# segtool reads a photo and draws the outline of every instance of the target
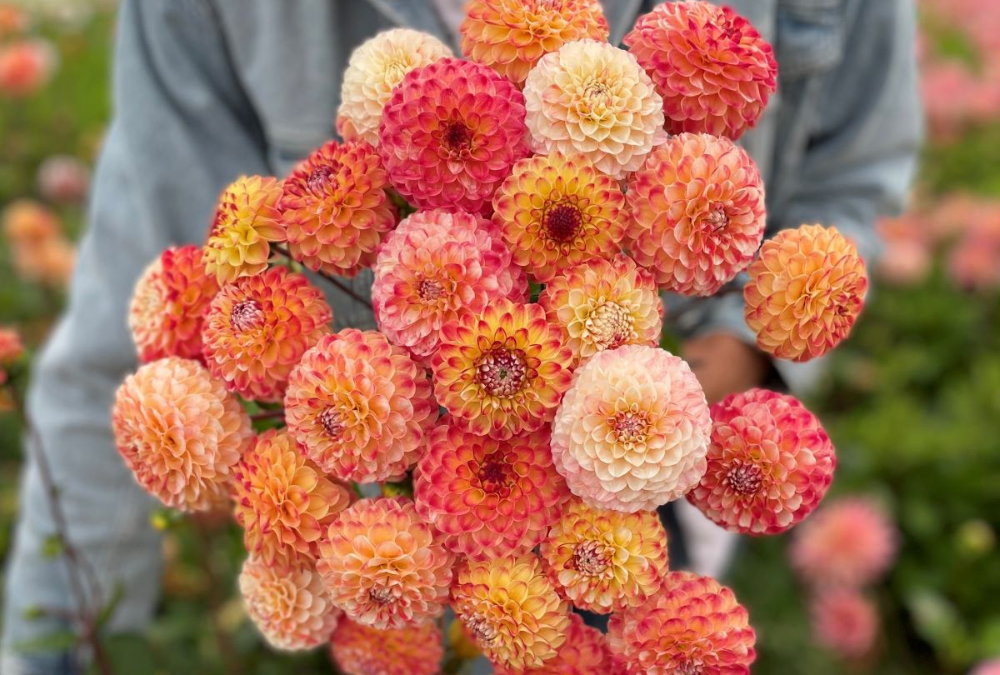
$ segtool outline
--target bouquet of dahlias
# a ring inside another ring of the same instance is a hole
[[[468,654],[471,640],[502,673],[640,673],[730,675],[749,672],[756,640],[745,609],[715,580],[669,569],[666,537],[655,508],[684,497],[728,530],[757,535],[782,533],[805,518],[824,497],[837,460],[819,420],[791,396],[759,389],[737,394],[711,408],[688,364],[658,346],[664,317],[660,291],[705,297],[730,290],[735,275],[747,269],[746,317],[763,351],[798,362],[823,354],[846,336],[862,307],[867,277],[854,246],[831,227],[803,226],[764,243],[764,189],[754,161],[733,141],[757,121],[777,83],[772,49],[741,16],[705,2],[667,3],[639,19],[621,49],[608,43],[608,26],[597,0],[472,0],[461,28],[463,61],[433,36],[401,28],[379,34],[355,50],[345,75],[337,128],[344,139],[320,146],[286,178],[242,177],[223,193],[205,246],[172,247],[150,265],[136,287],[129,320],[143,366],[120,387],[112,414],[118,447],[140,483],[169,507],[187,512],[230,507],[245,532],[247,558],[238,583],[249,615],[274,647],[294,651],[326,644],[344,673],[427,675],[439,672],[446,631],[457,655]],[[332,309],[310,278],[337,286],[367,267],[373,271],[370,302],[379,331],[331,330]],[[586,625],[572,608],[612,615],[607,636]],[[257,434],[248,409],[273,419]],[[449,605],[458,621],[446,628],[442,618]]]

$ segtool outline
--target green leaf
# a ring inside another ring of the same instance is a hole
[[[55,653],[64,652],[72,649],[78,644],[79,638],[75,632],[68,630],[60,630],[29,640],[18,643],[14,645],[14,649],[19,652],[28,653]]]
[[[64,547],[61,539],[57,534],[52,534],[44,539],[41,549],[42,556],[47,559],[53,559],[61,556],[64,552]]]

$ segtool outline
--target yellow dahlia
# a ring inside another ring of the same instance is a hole
[[[730,140],[702,134],[680,134],[654,149],[640,169],[629,178],[627,198],[631,217],[627,234],[630,251],[638,263],[651,271],[657,283],[665,289],[686,295],[711,296],[750,264],[762,241],[766,222],[763,181],[750,156]]]
[[[320,541],[320,557],[317,567],[333,600],[351,620],[380,629],[394,629],[425,622],[442,614],[445,606],[452,577],[453,557],[444,547],[432,527],[421,520],[411,500],[403,498],[362,499],[339,514],[331,523],[325,538]]]
[[[548,323],[543,309],[538,304],[522,304],[501,300],[493,303],[479,314],[463,311],[458,318],[445,324],[441,331],[441,345],[433,360],[434,390],[438,401],[455,419],[455,424],[480,435],[487,435],[503,440],[517,433],[534,431],[552,420],[556,408],[571,379],[572,353],[564,343],[559,327]]]
[[[215,277],[207,273],[203,261],[202,249],[192,245],[169,248],[147,267],[137,283],[130,303],[128,321],[140,360],[146,362],[169,356],[198,359],[202,356],[202,326],[210,304],[219,288]]]
[[[549,322],[563,327],[567,343],[577,359],[585,360],[600,352],[631,344],[658,345],[661,333],[663,306],[652,277],[629,257],[621,254],[610,260],[595,259],[571,269],[564,275],[550,281],[539,297],[539,304],[545,309]]]
[[[553,658],[546,661],[538,667],[525,670],[512,670],[499,665],[494,669],[495,675],[608,675],[612,667],[612,660],[605,636],[597,629],[587,626],[579,614],[570,614],[570,624],[566,634],[566,639]]]
[[[587,38],[604,41],[609,38],[609,27],[598,0],[478,0],[474,0],[466,6],[466,17],[459,29],[461,36],[461,47],[464,55],[472,60],[489,66],[521,87],[532,68],[542,56],[558,49],[565,43]]]
[[[425,372],[402,348],[391,345],[381,333],[346,329],[322,340],[304,355],[291,375],[284,404],[289,433],[300,443],[300,450],[325,472],[345,481],[367,482],[384,481],[402,474],[415,463],[424,449],[424,435],[430,431],[438,413]]]
[[[274,267],[261,274],[240,279],[223,287],[212,302],[205,323],[202,336],[205,360],[213,375],[223,380],[231,390],[248,399],[271,402],[281,400],[290,374],[305,352],[329,331],[332,312],[322,293],[301,274],[289,273],[282,267]]]
[[[586,156],[578,154],[568,156],[555,152],[547,156],[536,156],[519,161],[493,197],[494,220],[511,251],[515,262],[537,281],[545,283],[577,264],[597,258],[613,255],[624,235],[625,225],[621,214],[626,200],[617,182],[597,171]]]
[[[241,277],[259,274],[265,270],[271,253],[270,243],[283,241],[285,237],[278,206],[283,192],[281,183],[273,177],[243,176],[227,187],[220,197],[204,250],[204,260],[207,272],[216,276],[221,285]]]
[[[342,144],[331,141],[317,149],[295,168],[284,183],[284,193],[279,203],[291,255],[309,269],[352,278],[363,268],[371,266],[375,259],[375,252],[385,236],[396,224],[396,210],[388,195],[388,179],[374,148],[365,142],[349,142]]]
[[[711,428],[709,410],[703,391],[694,374],[683,360],[659,348],[629,345],[597,354],[577,370],[553,422],[552,451],[556,467],[566,479],[571,491],[591,506],[628,512],[650,510],[680,497],[697,484],[706,468],[706,455]]]
[[[649,77],[638,64],[634,56],[608,43],[588,39],[569,43],[542,58],[528,75],[524,89],[525,105],[527,110],[526,123],[531,135],[532,150],[542,154],[549,154],[555,151],[583,153],[602,172],[616,179],[624,178],[625,174],[637,169],[662,135],[663,116],[662,101]]]
[[[407,28],[398,28],[381,32],[364,42],[353,51],[343,76],[340,106],[338,110],[338,130],[349,129],[352,138],[364,141],[374,147],[378,147],[378,130],[383,110],[393,90],[411,70],[454,55],[449,47],[432,35]]]
[[[865,266],[854,245],[835,228],[816,225],[804,225],[798,228],[782,231],[762,245],[759,258],[748,268],[750,279],[744,290],[746,322],[757,335],[757,346],[777,358],[801,362],[823,355],[847,337],[863,307],[868,282]]]
[[[556,657],[557,651],[564,643],[570,626],[569,609],[544,573],[538,558],[531,554],[518,557],[500,557],[480,562],[467,561],[459,567],[452,589],[452,608],[484,653],[496,666],[518,671],[537,667]]]
[[[174,357],[169,357],[141,366],[135,374],[127,377],[116,393],[112,416],[116,444],[120,453],[142,487],[169,507],[184,511],[205,511],[224,500],[229,494],[232,468],[252,434],[249,418],[236,398],[198,362]]]
[[[326,592],[320,575],[308,564],[289,567],[274,567],[251,555],[243,564],[239,578],[239,585],[247,613],[269,644],[277,649],[290,651],[312,649],[326,642],[337,626],[341,613],[333,604]]]
[[[331,656],[338,669],[346,675],[436,675],[440,672],[440,663],[444,655],[441,630],[432,622],[390,630],[380,630],[345,619],[340,623],[331,640]]]

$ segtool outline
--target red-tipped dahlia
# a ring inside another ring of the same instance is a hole
[[[319,574],[308,564],[289,567],[274,567],[252,556],[244,562],[239,578],[239,586],[248,614],[270,645],[281,650],[305,650],[314,648],[326,642],[337,626],[341,613],[329,598]]]
[[[475,213],[488,210],[493,193],[510,172],[511,166],[529,152],[526,141],[524,98],[514,85],[486,66],[453,58],[444,58],[429,65],[414,69],[405,76],[385,106],[379,130],[379,152],[392,184],[398,192],[419,208],[460,209]]]
[[[555,466],[566,479],[571,491],[591,506],[628,512],[649,510],[680,497],[697,484],[705,470],[705,459],[711,428],[708,406],[703,391],[694,374],[683,360],[659,348],[630,345],[599,353],[578,369],[558,411],[553,425],[552,449]]]
[[[168,356],[177,356],[183,358],[200,359],[202,355],[202,327],[211,302],[219,288],[215,276],[207,273],[203,260],[202,248],[191,245],[169,248],[146,268],[136,285],[129,307],[128,323],[137,348],[140,361],[147,362]]]
[[[126,463],[142,487],[169,507],[184,511],[205,511],[222,502],[229,495],[232,466],[239,460],[241,451],[252,435],[249,418],[236,398],[198,362],[174,357],[169,357],[141,366],[135,374],[127,377],[116,393],[112,416],[116,444]]]
[[[343,76],[340,105],[337,116],[338,132],[351,131],[344,138],[362,140],[374,147],[378,146],[378,131],[383,109],[393,90],[411,70],[453,55],[449,47],[432,35],[407,28],[397,28],[381,32],[364,42],[353,51]]]
[[[501,557],[479,562],[467,561],[458,569],[452,591],[452,607],[482,651],[495,665],[516,671],[537,667],[556,657],[557,651],[564,643],[570,623],[568,605],[559,596],[549,579],[545,576],[538,558],[531,554],[519,557]]]
[[[230,390],[248,399],[271,402],[280,400],[284,393],[290,373],[308,349],[329,331],[332,312],[322,293],[301,274],[289,273],[282,267],[274,267],[261,274],[240,279],[223,287],[212,302],[205,320],[202,338],[205,360],[213,375],[225,381]]]
[[[570,614],[570,622],[565,641],[554,657],[546,661],[540,666],[523,670],[512,670],[498,665],[494,670],[495,675],[607,675],[612,667],[610,654],[605,636],[597,629],[587,626],[579,614]]]
[[[876,580],[891,568],[897,552],[898,533],[887,513],[873,501],[862,497],[842,498],[818,511],[798,529],[790,551],[791,563],[805,580],[817,586],[843,586],[860,587]]]
[[[317,149],[296,167],[284,183],[284,193],[279,203],[291,255],[310,269],[350,277],[374,262],[376,249],[386,235],[396,224],[396,210],[388,196],[388,178],[373,147],[364,142],[349,142],[342,144],[330,141]]]
[[[424,437],[434,423],[438,411],[433,401],[430,384],[423,369],[401,348],[392,345],[378,332],[347,329],[326,337],[305,354],[291,375],[284,403],[286,419],[290,434],[300,443],[300,450],[325,472],[345,481],[368,482],[383,481],[402,474],[415,463],[424,449]]]
[[[820,591],[810,602],[810,616],[812,621],[813,635],[818,643],[847,659],[861,659],[869,653],[874,645],[879,632],[879,620],[877,607],[857,589],[833,588]]]
[[[256,438],[233,470],[233,495],[237,522],[244,528],[244,545],[248,552],[269,566],[283,566],[298,561],[313,565],[318,552],[318,541],[336,514],[351,503],[349,491],[322,475],[317,467],[302,455],[295,442],[286,431],[268,430]]]
[[[836,228],[817,225],[804,225],[796,229],[784,230],[762,245],[759,257],[749,268],[750,279],[744,290],[746,322],[757,335],[757,346],[778,358],[801,362],[824,354],[847,337],[863,307],[867,286],[866,270],[854,244],[840,234]]]
[[[598,0],[474,0],[466,8],[466,17],[460,27],[462,52],[471,60],[488,65],[518,86],[522,86],[529,72],[541,57],[560,48],[563,44],[586,38],[603,41],[609,38],[609,27]]]
[[[564,507],[561,518],[550,529],[540,551],[550,577],[575,607],[598,613],[616,611],[640,604],[661,588],[661,578],[668,568],[667,538],[657,514],[652,511],[625,513],[593,508],[574,498]]]
[[[666,289],[686,295],[711,296],[750,264],[762,241],[766,222],[763,183],[756,166],[746,151],[727,139],[701,134],[680,134],[654,149],[640,169],[630,178],[627,197],[631,217],[627,233],[630,251],[638,263],[651,271],[657,283]]]
[[[569,43],[542,58],[528,76],[524,88],[527,126],[531,134],[532,149],[542,155],[557,151],[583,154],[602,172],[615,179],[624,178],[626,173],[637,170],[657,141],[662,139],[663,112],[661,99],[648,75],[640,67],[634,56],[608,43],[588,39]]]
[[[667,130],[672,133],[703,132],[736,139],[757,122],[777,84],[777,66],[772,49],[747,20],[728,7],[719,7],[702,0],[661,4],[651,12],[640,17],[624,42],[656,84],[657,91],[662,95]]]
[[[419,462],[414,485],[417,510],[425,520],[445,535],[445,545],[451,550],[476,560],[527,553],[543,540],[549,527],[559,516],[560,507],[570,495],[565,483],[553,468],[547,429],[517,436],[505,441],[475,435],[449,424],[441,424],[430,436],[427,452]]]
[[[282,184],[274,177],[244,176],[227,187],[220,197],[204,250],[204,262],[208,273],[215,275],[220,284],[231,282],[240,277],[256,275],[264,271],[271,253],[270,243],[284,241],[285,235],[278,206],[283,193]]]
[[[411,500],[402,498],[362,499],[339,514],[329,527],[326,537],[320,541],[320,557],[318,566],[333,600],[351,620],[380,629],[393,629],[433,619],[443,612],[452,578],[453,557],[443,546],[433,528],[421,520]]]
[[[748,612],[737,601],[732,591],[711,578],[684,572],[671,572],[664,578],[663,589],[647,603],[612,615],[609,625],[608,640],[612,653],[624,660],[631,675],[676,675],[683,674],[714,675],[748,675],[756,654],[754,649],[755,632],[748,622]]]
[[[753,389],[746,392],[731,395],[710,409],[713,423],[707,470],[698,486],[688,494],[688,500],[714,522],[731,531],[749,534],[775,534],[786,531],[801,521],[815,509],[831,484],[837,463],[833,445],[817,417],[791,396],[761,389]]]
[[[503,440],[518,433],[534,431],[552,420],[560,400],[571,381],[572,352],[564,345],[560,327],[547,323],[543,309],[538,304],[520,304],[504,300],[492,303],[480,315],[463,310],[458,319],[445,324],[441,331],[441,345],[433,360],[434,389],[437,399],[454,417],[455,424],[479,435],[486,435]]]
[[[372,289],[372,301],[380,329],[393,343],[408,348],[418,359],[428,359],[439,346],[439,331],[443,324],[456,319],[460,308],[479,315],[492,301],[503,298],[527,300],[527,280],[523,271],[511,263],[511,255],[493,224],[475,215],[434,210],[417,212],[404,220],[387,238],[378,255]]]
[[[608,257],[617,251],[625,230],[624,219],[620,216],[626,200],[617,182],[597,171],[588,158],[579,154],[566,156],[556,152],[547,156],[535,156],[518,161],[493,198],[494,214],[493,219],[513,253],[514,261],[536,280],[545,283],[577,264],[598,258]]]
[[[346,675],[438,675],[444,652],[442,644],[443,636],[437,625],[432,622],[390,630],[380,630],[344,619],[340,624],[331,640],[331,657],[339,669]]]
[[[631,344],[658,345],[662,327],[663,306],[652,277],[627,256],[619,255],[610,260],[596,259],[580,265],[551,280],[539,297],[539,304],[545,309],[549,321],[563,327],[568,345],[577,359],[585,360],[600,352]]]

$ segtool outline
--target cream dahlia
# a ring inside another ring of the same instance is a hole
[[[566,639],[553,658],[549,659],[537,667],[524,670],[512,670],[499,665],[494,670],[495,675],[607,675],[612,667],[610,654],[605,636],[596,629],[585,625],[579,614],[570,614],[570,623],[566,635]]]
[[[879,626],[878,612],[875,604],[856,589],[834,588],[820,591],[810,602],[810,613],[814,638],[821,645],[848,659],[860,659],[866,656],[872,649],[878,636]]]
[[[345,675],[438,675],[444,653],[442,645],[442,633],[435,623],[429,622],[393,630],[380,630],[344,619],[333,635],[330,648],[332,660]]]
[[[285,237],[278,206],[283,192],[281,183],[273,177],[243,176],[225,189],[220,197],[205,246],[203,259],[208,273],[215,275],[220,284],[231,282],[240,277],[256,275],[264,271],[271,253],[270,243],[283,241]]]

